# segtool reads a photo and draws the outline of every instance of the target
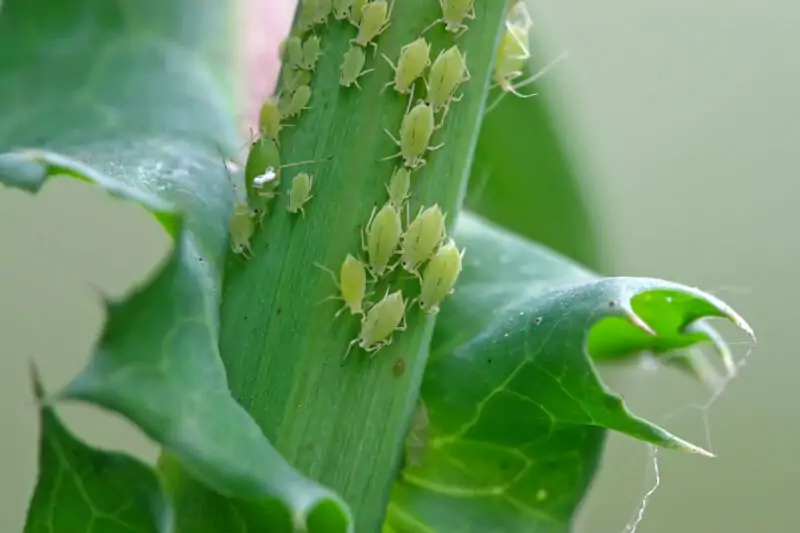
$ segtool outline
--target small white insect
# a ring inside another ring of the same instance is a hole
[[[462,55],[458,47],[455,45],[450,48],[441,52],[431,67],[427,83],[427,94],[426,101],[432,106],[435,113],[447,108],[450,102],[460,100],[460,96],[456,98],[454,94],[458,87],[471,79],[466,63],[466,57]]]
[[[321,50],[321,39],[315,35],[312,35],[303,42],[302,49],[302,58],[300,64],[301,69],[309,71],[313,71],[319,59]]]
[[[305,85],[298,87],[281,111],[284,118],[290,118],[299,115],[303,110],[311,109],[308,105],[312,95],[312,91],[309,85]]]
[[[351,9],[353,5],[355,0],[333,0],[333,13],[336,20],[344,20],[351,16]]]
[[[388,129],[384,130],[400,149],[398,153],[382,159],[387,160],[397,157],[403,157],[405,166],[412,170],[417,169],[425,165],[426,161],[423,157],[427,151],[432,151],[441,148],[444,144],[430,146],[430,141],[436,127],[434,117],[434,111],[432,106],[420,100],[417,105],[407,112],[402,121],[400,133],[400,139],[395,138]]]
[[[389,263],[396,250],[402,234],[402,224],[399,213],[388,201],[377,214],[373,210],[365,230],[366,234],[366,243],[362,232],[362,248],[367,252],[369,261],[368,267],[374,279],[378,279],[392,270],[395,266]]]
[[[254,214],[245,202],[237,202],[229,223],[229,234],[231,247],[234,253],[242,255],[246,258],[252,257],[252,251],[250,241],[255,230]]]
[[[421,308],[432,315],[438,313],[440,304],[448,294],[452,294],[454,286],[461,272],[464,249],[460,252],[451,238],[446,244],[439,249],[424,269],[421,282],[421,290],[419,298]]]
[[[394,171],[387,187],[387,191],[389,195],[389,201],[396,210],[400,212],[403,205],[409,196],[411,174],[409,170],[403,166],[399,166]]]
[[[354,0],[351,7],[350,18],[350,22],[357,27],[358,27],[362,19],[362,13],[363,7],[367,4],[369,0]]]
[[[402,331],[406,330],[405,317],[405,303],[401,290],[389,294],[387,288],[387,294],[378,302],[370,308],[361,323],[361,328],[359,334],[349,345],[344,357],[345,361],[353,345],[357,345],[366,351],[371,352],[373,357],[378,350],[392,343],[392,334],[396,331]]]
[[[274,182],[277,178],[277,173],[274,167],[267,167],[266,171],[260,175],[256,175],[253,179],[253,189],[262,189],[268,184]]]
[[[347,87],[354,85],[361,90],[361,88],[358,82],[358,78],[374,70],[375,69],[363,70],[366,59],[366,55],[362,48],[355,46],[351,46],[344,56],[340,71],[340,85]]]
[[[443,14],[442,18],[438,19],[422,31],[424,33],[437,24],[444,23],[446,31],[459,35],[468,30],[468,26],[464,23],[464,19],[475,20],[475,0],[439,0]]]
[[[423,74],[425,69],[431,64],[430,57],[430,45],[422,36],[416,40],[402,47],[400,51],[397,66],[384,54],[384,58],[395,72],[395,78],[393,82],[388,82],[386,86],[394,85],[395,90],[401,94],[405,94],[411,91],[413,83]]]
[[[279,142],[279,135],[282,127],[281,122],[282,116],[277,101],[270,98],[262,105],[259,116],[259,128],[261,135],[273,140],[277,143]]]
[[[335,313],[334,318],[338,317],[345,309],[349,309],[352,316],[358,314],[364,316],[364,309],[363,305],[366,292],[366,270],[363,262],[348,254],[341,266],[338,280],[333,272],[322,265],[315,263],[315,265],[329,273],[338,289],[340,294],[339,296],[331,296],[322,301],[334,299],[343,301],[344,305]]]
[[[311,191],[313,184],[313,177],[307,173],[303,172],[294,176],[289,194],[289,203],[287,210],[291,213],[301,213],[304,217],[304,205],[312,198]]]
[[[432,257],[437,248],[445,238],[445,216],[437,203],[430,207],[420,211],[417,217],[411,222],[403,236],[401,247],[402,259],[402,267],[408,272],[419,276],[418,269],[421,264]]]
[[[361,19],[358,25],[359,32],[356,38],[351,40],[363,48],[371,44],[377,53],[377,44],[372,41],[384,31],[387,29],[390,24],[391,13],[394,3],[390,7],[386,0],[374,0],[364,5],[361,10]]]

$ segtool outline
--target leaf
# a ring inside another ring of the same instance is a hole
[[[602,446],[602,429],[611,429],[657,445],[703,455],[710,453],[629,412],[620,397],[608,390],[597,375],[586,350],[587,334],[606,350],[637,351],[654,344],[686,346],[704,339],[687,327],[705,317],[726,317],[752,336],[749,326],[722,302],[697,290],[657,279],[631,278],[599,278],[566,259],[467,214],[459,220],[457,239],[466,249],[464,268],[455,296],[445,304],[437,323],[431,358],[421,390],[430,421],[428,447],[419,466],[409,465],[395,487],[387,524],[395,531],[448,531],[569,532],[571,518],[593,475]],[[593,329],[612,318],[644,333],[635,337],[619,337],[622,347],[615,346],[613,331]]]
[[[79,532],[101,531],[105,533],[171,533],[173,519],[171,507],[154,472],[146,465],[123,454],[100,451],[87,445],[72,435],[51,407],[40,405],[40,420],[39,479],[28,512],[29,517],[24,533],[51,532]],[[43,395],[40,384],[34,370],[34,387],[37,399],[41,400]]]
[[[523,99],[506,95],[495,108],[487,112],[484,118],[472,168],[465,208],[482,216],[493,222],[551,248],[585,265],[602,269],[603,258],[593,210],[587,200],[586,187],[594,181],[577,156],[576,138],[580,137],[579,123],[565,116],[565,108],[570,107],[550,77],[559,75],[557,71],[551,71],[542,80],[524,89],[538,96]],[[497,98],[501,91],[495,87],[489,100]],[[548,64],[544,57],[536,57],[536,64]],[[536,56],[539,47],[531,51]],[[540,70],[533,66],[532,73]]]
[[[51,177],[66,175],[100,187],[114,196],[146,207],[174,239],[174,247],[166,261],[144,283],[122,299],[106,302],[106,323],[91,360],[81,373],[51,400],[76,399],[104,407],[127,417],[174,456],[187,471],[221,495],[248,501],[249,506],[274,506],[266,499],[279,501],[295,523],[305,523],[317,508],[335,508],[322,523],[315,522],[312,531],[346,531],[349,527],[349,510],[335,493],[298,474],[272,447],[255,422],[231,396],[218,350],[219,298],[233,195],[220,156],[221,146],[228,151],[237,143],[227,96],[219,79],[222,64],[214,46],[217,36],[231,37],[225,29],[234,11],[226,12],[224,3],[150,0],[112,3],[101,0],[11,0],[4,3],[0,23],[0,103],[13,112],[0,129],[0,150],[31,146],[48,148],[17,150],[0,155],[0,182],[35,192]]]

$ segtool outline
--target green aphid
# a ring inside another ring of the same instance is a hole
[[[401,290],[389,294],[387,288],[387,295],[369,309],[361,323],[361,327],[358,336],[350,342],[344,357],[346,359],[353,345],[357,345],[366,351],[371,352],[373,357],[378,350],[392,343],[392,334],[396,331],[403,331],[407,328],[404,322],[405,314],[405,303]]]
[[[304,110],[311,109],[308,105],[312,95],[312,91],[309,85],[304,85],[297,88],[292,95],[288,102],[283,105],[281,109],[282,116],[285,118],[291,118],[297,116]]]
[[[349,309],[352,315],[364,315],[364,300],[366,293],[366,270],[363,262],[348,254],[341,266],[338,280],[333,272],[322,265],[316,263],[316,266],[328,272],[339,290],[340,295],[327,297],[324,301],[332,299],[342,300],[344,304],[342,308],[335,313],[334,318],[338,317],[345,309]]]
[[[369,0],[353,0],[350,13],[349,21],[358,28],[363,16],[363,8],[367,4]]]
[[[422,309],[431,314],[439,313],[440,305],[447,295],[452,294],[454,286],[461,272],[464,250],[459,251],[451,238],[446,244],[439,249],[424,269],[421,281],[421,290],[419,298],[419,302]]]
[[[358,46],[351,46],[348,51],[344,54],[343,61],[340,70],[340,85],[347,87],[354,85],[358,88],[361,88],[358,82],[358,78],[370,72],[375,69],[363,70],[366,59],[365,51]]]
[[[353,6],[355,0],[333,0],[333,14],[336,20],[344,20],[351,17],[351,9]]]
[[[279,145],[279,134],[281,130],[281,121],[282,117],[277,100],[270,98],[262,106],[259,115],[259,130],[262,136],[269,138]]]
[[[437,150],[445,145],[430,146],[430,141],[436,127],[434,117],[433,106],[421,101],[404,116],[401,126],[400,139],[395,138],[388,130],[384,130],[400,149],[398,153],[382,159],[387,160],[398,157],[402,157],[407,168],[414,170],[426,164],[424,156],[427,151]]]
[[[390,23],[391,12],[394,4],[389,6],[387,0],[374,0],[364,5],[361,10],[361,19],[358,25],[358,34],[356,38],[351,40],[363,48],[371,44],[377,53],[377,44],[371,42],[389,27]]]
[[[290,213],[300,213],[304,217],[304,205],[312,198],[311,190],[313,186],[313,176],[307,173],[303,172],[298,174],[293,178],[291,187],[289,193],[289,203],[287,209]]]
[[[368,267],[373,278],[378,279],[392,270],[395,266],[389,264],[396,250],[402,234],[402,224],[399,212],[388,201],[376,215],[374,208],[366,228],[366,243],[364,237],[362,233],[362,248],[368,253]]]
[[[436,204],[424,210],[421,210],[417,217],[411,222],[403,236],[401,247],[402,258],[401,262],[403,269],[410,273],[418,275],[418,269],[421,264],[431,258],[436,250],[445,238],[445,217],[440,207]]]
[[[435,113],[447,107],[451,101],[457,101],[461,98],[454,97],[455,92],[460,85],[470,80],[470,74],[467,68],[465,56],[461,54],[460,49],[455,45],[441,52],[431,67],[426,85],[427,89],[426,101],[432,106]]]
[[[403,166],[399,166],[394,171],[387,187],[387,191],[389,195],[389,201],[396,210],[400,212],[409,195],[411,176],[411,172]]]
[[[302,57],[300,65],[301,70],[313,71],[319,59],[321,52],[321,39],[315,35],[312,35],[305,40],[302,46]]]
[[[246,258],[252,257],[252,251],[250,241],[255,230],[255,215],[246,202],[237,202],[229,223],[229,232],[230,244],[234,253],[242,255]]]
[[[290,36],[281,43],[280,50],[280,55],[283,61],[284,66],[290,69],[299,69],[303,59],[303,50],[302,39],[298,36]]]
[[[395,90],[401,94],[405,94],[410,92],[415,81],[423,74],[425,69],[430,65],[430,45],[422,36],[411,43],[406,45],[401,48],[396,67],[387,56],[383,55],[384,58],[395,72],[395,77],[393,81],[387,82],[386,86],[394,85]]]

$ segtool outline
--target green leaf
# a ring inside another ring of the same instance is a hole
[[[430,421],[427,448],[419,465],[408,465],[394,490],[388,523],[394,531],[447,531],[568,532],[571,518],[596,469],[604,429],[611,429],[660,446],[706,455],[710,453],[629,412],[622,400],[603,385],[587,352],[587,334],[607,350],[639,351],[653,345],[689,345],[704,339],[686,327],[705,317],[725,317],[752,335],[749,326],[724,303],[697,290],[657,279],[599,278],[557,254],[465,214],[459,221],[457,238],[466,248],[463,273],[454,298],[445,304],[437,323],[431,358],[421,390]],[[638,337],[619,337],[622,347],[615,347],[615,332],[595,327],[612,318],[642,332]]]
[[[541,80],[525,88],[525,92],[536,93],[535,97],[523,99],[507,95],[485,115],[471,173],[465,208],[482,216],[493,222],[551,248],[585,265],[602,269],[603,260],[594,212],[587,200],[587,187],[595,181],[576,154],[583,153],[576,144],[580,132],[579,123],[566,116],[569,106],[565,96],[558,92],[558,86],[550,77],[557,78],[559,72],[555,68]],[[530,72],[538,72],[537,65],[547,65],[549,58],[535,57],[536,61],[530,64]],[[494,88],[490,100],[498,97],[501,90]],[[539,45],[530,51],[536,56]]]
[[[233,196],[220,156],[220,146],[229,151],[237,144],[229,99],[220,80],[222,60],[230,50],[214,47],[220,37],[233,43],[228,27],[234,12],[218,1],[147,0],[111,4],[104,0],[11,0],[4,3],[0,23],[0,104],[13,111],[0,128],[0,150],[34,146],[48,148],[19,150],[0,155],[0,182],[35,192],[51,177],[66,176],[82,180],[148,209],[174,239],[174,248],[146,282],[122,299],[106,302],[106,324],[90,361],[80,374],[52,399],[76,399],[102,406],[131,420],[180,462],[182,467],[219,494],[246,501],[254,508],[273,507],[278,500],[295,523],[313,522],[313,531],[346,531],[349,527],[349,510],[333,492],[298,474],[272,447],[255,422],[228,392],[226,373],[218,353],[219,299]],[[319,522],[316,509],[335,509]],[[36,508],[30,523],[41,519]]]
[[[40,405],[39,479],[29,509],[25,533],[53,532],[154,533],[170,533],[173,529],[173,512],[156,475],[150,467],[123,454],[100,451],[77,439],[64,425],[51,407]],[[43,393],[34,368],[34,387],[37,399],[42,400]]]

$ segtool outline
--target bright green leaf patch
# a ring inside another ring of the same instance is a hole
[[[493,528],[508,532],[565,531],[595,469],[602,441],[602,429],[611,429],[660,446],[707,455],[706,451],[631,413],[620,398],[607,389],[598,376],[587,351],[587,335],[607,351],[637,353],[656,345],[682,347],[709,339],[690,329],[693,323],[707,317],[726,317],[752,335],[746,323],[722,302],[697,290],[655,279],[621,278],[598,278],[552,252],[497,229],[469,215],[461,215],[457,236],[467,249],[462,279],[452,300],[445,305],[438,321],[431,359],[420,391],[430,419],[428,445],[420,465],[408,465],[394,491],[388,524],[397,531],[408,531],[411,523],[423,524],[429,531],[487,531]],[[640,336],[620,336],[621,347],[614,346],[615,337],[593,329],[611,319],[642,332]]]
[[[85,444],[69,432],[52,408],[42,405],[40,409],[39,479],[29,507],[25,533],[54,532],[95,533],[169,533],[173,531],[172,510],[156,475],[151,468],[123,454],[100,451]],[[34,375],[34,386],[37,398],[41,401],[43,394],[38,379]]]
[[[174,247],[166,261],[142,284],[122,299],[106,302],[107,321],[88,366],[51,400],[77,399],[101,406],[127,417],[167,450],[191,474],[217,492],[243,502],[256,513],[280,504],[295,524],[311,524],[312,531],[338,532],[349,530],[349,510],[333,492],[296,473],[272,447],[255,422],[231,396],[218,350],[219,299],[224,261],[228,254],[227,227],[234,197],[219,154],[236,144],[228,99],[218,78],[222,58],[212,46],[222,37],[232,43],[227,26],[233,15],[224,3],[150,0],[110,3],[103,0],[11,0],[3,2],[0,23],[0,107],[9,110],[0,127],[0,154],[0,183],[35,192],[51,177],[67,176],[98,186],[113,196],[137,203],[154,215],[174,239]],[[58,498],[80,501],[80,485],[65,485]],[[28,524],[49,520],[49,509],[33,506]],[[61,467],[47,463],[42,467],[43,482]],[[319,509],[334,509],[320,524]],[[271,531],[282,530],[266,521],[262,527]],[[68,527],[52,530],[56,533],[77,531]]]

